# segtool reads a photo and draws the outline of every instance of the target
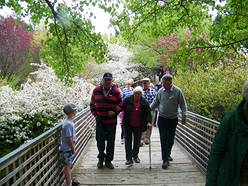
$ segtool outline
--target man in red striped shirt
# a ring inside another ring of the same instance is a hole
[[[105,166],[110,169],[114,169],[112,162],[114,155],[114,150],[116,130],[118,110],[117,108],[121,103],[121,93],[117,87],[113,86],[112,81],[113,83],[113,78],[111,73],[105,73],[103,77],[101,85],[95,87],[93,91],[90,104],[91,112],[96,118],[96,135],[97,147],[99,152],[98,157],[99,160],[96,166],[100,169],[104,168],[103,167],[103,163],[105,160]],[[105,154],[105,141],[107,141],[106,152]]]

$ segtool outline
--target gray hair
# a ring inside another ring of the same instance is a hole
[[[244,98],[246,101],[247,103],[248,101],[248,80],[246,80],[243,86],[242,94]]]
[[[172,75],[170,74],[167,74],[163,75],[163,77],[161,79],[162,82],[169,81],[167,80],[172,81]]]

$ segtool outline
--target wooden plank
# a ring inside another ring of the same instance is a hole
[[[151,184],[149,185],[158,184],[179,184],[186,183],[194,185],[194,183],[203,183],[204,179],[201,173],[200,172],[196,172],[170,173],[156,173],[150,172],[152,173],[143,174],[145,173],[138,174],[134,173],[132,174],[126,173],[128,174],[114,174],[114,173],[110,175],[108,174],[97,174],[99,175],[91,174],[86,174],[84,175],[80,174],[77,178],[77,180],[81,183],[85,185],[90,184],[95,184],[104,185],[113,184],[120,185],[131,184],[135,185],[140,184],[138,185]]]
[[[162,184],[154,183],[152,185],[158,186],[205,186],[205,184],[203,183],[195,183],[192,185],[192,183],[189,184],[185,183],[180,184],[176,183],[178,184],[164,183]],[[98,186],[102,186],[102,183],[101,185],[97,184],[79,184],[82,185],[91,185]],[[139,185],[141,184],[125,184],[125,186],[132,186]],[[114,186],[118,186],[120,185],[112,184],[106,184],[109,185]],[[144,186],[147,185],[151,185],[151,184],[143,184]]]

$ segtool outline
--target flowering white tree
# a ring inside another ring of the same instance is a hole
[[[109,44],[109,53],[111,57],[111,58],[108,62],[101,64],[97,64],[91,63],[89,64],[87,69],[90,73],[90,77],[89,81],[93,83],[93,84],[97,84],[101,81],[102,77],[105,72],[110,72],[113,74],[114,80],[120,83],[120,84],[124,84],[125,81],[129,79],[133,79],[137,78],[140,74],[139,73],[136,69],[141,66],[143,65],[139,64],[136,64],[132,62],[132,58],[133,54],[126,48],[116,44]]]
[[[89,104],[90,92],[94,86],[82,79],[74,78],[71,86],[66,85],[56,77],[54,72],[52,69],[42,65],[38,71],[31,74],[35,77],[35,81],[28,80],[24,85],[23,83],[21,90],[17,91],[14,90],[8,86],[4,86],[0,88],[0,135],[1,147],[6,146],[16,147],[27,140],[36,136],[45,130],[55,125],[63,116],[62,107],[67,103],[73,103],[77,105],[81,108],[85,108]]]

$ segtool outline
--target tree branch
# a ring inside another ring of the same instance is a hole
[[[238,43],[241,43],[245,41],[248,41],[248,38],[244,38],[244,39],[239,40],[228,43],[225,43],[220,45],[216,45],[202,46],[198,46],[190,48],[191,50],[195,49],[199,49],[203,48],[201,49],[208,48],[219,48],[228,47]]]
[[[53,15],[54,20],[55,28],[56,35],[58,39],[62,52],[63,56],[63,60],[66,67],[66,70],[67,76],[65,77],[69,77],[70,71],[69,65],[68,63],[68,59],[66,51],[67,43],[68,45],[68,39],[65,26],[64,28],[63,22],[60,18],[57,13],[54,9],[54,7],[49,0],[45,0],[45,1],[49,7]],[[64,43],[63,43],[58,32],[58,29],[57,20],[60,22],[62,27],[65,38],[65,43]],[[65,48],[64,45],[64,44],[65,44]]]

